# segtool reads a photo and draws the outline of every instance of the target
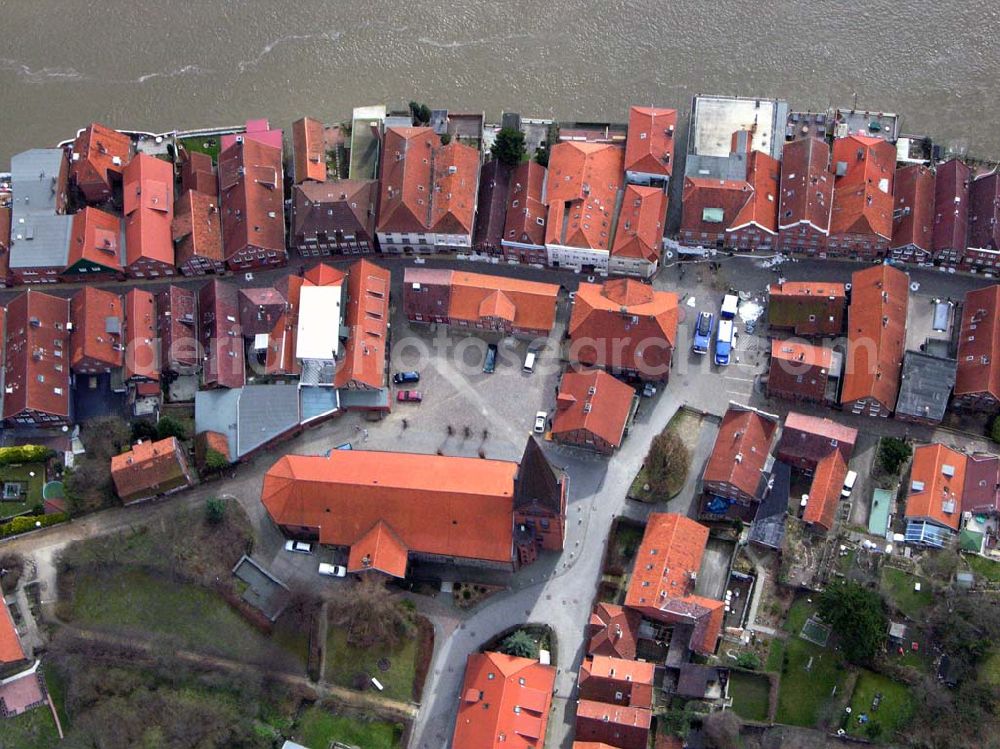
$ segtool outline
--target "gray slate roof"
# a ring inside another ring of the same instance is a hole
[[[904,356],[901,384],[895,414],[927,419],[938,422],[943,419],[953,387],[955,383],[957,362],[953,359],[939,357],[916,351],[907,351]]]
[[[40,266],[65,267],[68,258],[72,221],[72,216],[56,214],[57,183],[64,156],[62,149],[30,149],[11,158],[12,190],[13,194],[10,263],[11,269]]]
[[[200,391],[196,394],[195,407],[195,432],[216,431],[226,435],[229,441],[230,461],[235,461],[297,426],[300,422],[298,386],[275,384],[271,385],[249,385],[238,389]]]

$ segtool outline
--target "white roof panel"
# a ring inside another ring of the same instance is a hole
[[[329,361],[334,360],[339,356],[340,338],[342,289],[340,285],[334,286],[302,286],[300,297],[295,357],[300,360],[312,360]]]

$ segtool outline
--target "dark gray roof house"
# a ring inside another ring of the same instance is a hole
[[[231,462],[235,462],[297,428],[300,422],[299,389],[296,385],[273,384],[269,385],[250,385],[239,388],[198,391],[195,401],[195,433],[216,432],[225,435],[228,441]]]
[[[956,379],[957,361],[953,359],[916,351],[906,351],[904,356],[900,386],[895,415],[899,419],[929,424],[939,424],[944,416]]]

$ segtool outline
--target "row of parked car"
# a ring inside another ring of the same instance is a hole
[[[726,366],[730,363],[737,336],[735,321],[738,305],[738,297],[734,295],[725,295],[722,303],[718,327],[715,331],[715,348],[714,361],[717,366]],[[693,336],[692,349],[695,354],[707,354],[711,345],[715,323],[714,315],[710,312],[701,311],[698,316]]]

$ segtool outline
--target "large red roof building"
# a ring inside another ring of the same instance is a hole
[[[242,333],[239,322],[239,306],[237,289],[234,285],[213,279],[200,288],[198,298],[199,336],[202,352],[202,386],[208,388],[218,387],[239,388],[245,384],[245,356]]]
[[[544,744],[556,675],[555,668],[531,659],[516,657],[494,652],[472,653],[468,658],[455,727],[451,743],[452,749],[537,749]]]
[[[454,141],[442,146],[439,136],[429,127],[391,127],[386,130],[381,158],[382,163],[377,233],[379,244],[383,252],[395,254],[471,248],[476,209],[480,161],[477,149]]]
[[[647,748],[653,713],[647,709],[622,706],[588,700],[579,700],[577,705],[575,737],[581,740],[573,745],[583,742],[596,742],[597,746],[608,746],[623,749],[643,749]]]
[[[168,494],[190,486],[194,481],[184,450],[176,437],[172,436],[162,440],[139,442],[126,452],[111,457],[111,474],[118,496],[127,504],[160,495]]]
[[[193,190],[188,190],[178,200],[172,227],[172,236],[175,248],[175,262],[183,275],[202,275],[210,272],[221,273],[225,270],[225,259],[222,241],[222,227],[220,218],[218,197]]]
[[[966,294],[958,340],[957,369],[953,405],[957,408],[986,412],[996,411],[1000,404],[1000,284],[970,291]]]
[[[667,210],[667,194],[661,189],[656,187],[628,185],[625,189],[618,217],[617,228],[608,267],[611,273],[635,276],[646,279],[654,275],[659,267]]]
[[[988,268],[995,273],[1000,259],[1000,172],[995,171],[972,180],[969,192],[969,235],[965,261],[966,265]]]
[[[123,346],[124,310],[122,297],[112,292],[88,286],[74,294],[71,303],[71,320],[73,324],[70,339],[70,367],[74,372],[82,374],[109,373],[123,365]]]
[[[747,182],[750,186],[751,193],[744,205],[726,229],[726,246],[745,251],[770,250],[774,248],[778,230],[778,210],[780,162],[762,151],[756,150],[749,155],[747,175]]]
[[[196,293],[188,288],[172,285],[167,289],[156,294],[156,306],[158,315],[157,328],[161,349],[160,361],[162,370],[181,375],[194,374],[200,365],[196,326]]]
[[[660,187],[666,189],[673,170],[675,143],[675,133],[678,117],[676,109],[634,106],[630,108],[624,167],[627,181],[632,184]]]
[[[846,255],[873,258],[883,256],[891,244],[893,219],[893,186],[896,155],[895,147],[882,138],[876,138],[859,135],[852,135],[834,140],[832,163],[834,167],[835,180],[830,232],[827,243],[827,255]]]
[[[770,461],[771,444],[776,433],[778,425],[776,417],[751,408],[731,403],[724,416],[710,457],[703,476],[704,491],[708,494],[727,499],[744,506],[751,506],[760,501],[767,482],[767,471]]]
[[[545,202],[546,168],[533,160],[519,164],[512,173],[510,179],[501,246],[505,257],[525,263],[543,264],[548,261],[545,246],[547,208]]]
[[[636,657],[636,645],[641,618],[638,612],[610,603],[600,602],[595,604],[586,632],[587,641],[586,654],[591,655],[600,655],[631,660]]]
[[[797,400],[820,402],[825,400],[834,360],[834,353],[831,348],[816,346],[801,342],[772,339],[770,364],[767,385],[768,396]]]
[[[280,265],[286,263],[285,226],[283,214],[283,173],[281,149],[250,139],[235,142],[220,155],[219,170],[223,248],[226,264],[234,270]]]
[[[131,140],[127,135],[97,123],[93,123],[79,133],[73,144],[70,168],[70,183],[76,187],[85,201],[91,204],[101,204],[113,198],[116,187],[121,185],[124,166],[129,162],[131,153]]]
[[[627,749],[644,749],[647,745],[653,699],[655,667],[653,663],[602,656],[584,658],[579,671],[579,695],[576,738],[604,742]]]
[[[928,167],[921,165],[912,165],[896,170],[894,192],[895,202],[892,241],[890,247],[894,257],[911,262],[925,262],[930,259],[933,253],[935,175]]]
[[[141,382],[158,382],[160,378],[159,350],[156,332],[157,323],[155,297],[152,293],[135,287],[125,294],[125,341],[124,374],[126,381]]]
[[[838,335],[843,331],[847,297],[845,285],[840,283],[787,281],[770,285],[768,291],[768,324],[771,329],[791,332],[795,335],[804,337]]]
[[[324,127],[321,121],[308,117],[304,117],[294,122],[292,126],[293,150],[293,182],[297,185],[307,181],[324,182],[327,177],[326,150],[325,146]]]
[[[833,201],[834,175],[829,171],[830,149],[826,142],[813,137],[794,140],[785,144],[783,148],[781,169],[777,249],[784,252],[798,252],[812,255],[824,252],[829,232]]]
[[[146,154],[137,154],[124,169],[125,259],[125,274],[135,278],[169,276],[176,274],[172,226],[174,216],[173,169],[169,162]]]
[[[744,180],[721,179],[694,176],[685,178],[683,191],[680,242],[688,246],[722,249],[726,247],[728,228],[734,225],[735,220],[752,196],[752,186]]]
[[[70,368],[65,352],[70,346],[70,300],[30,290],[12,299],[6,307],[5,322],[6,328],[5,337],[3,419],[8,426],[58,426],[70,423]]]
[[[970,167],[958,159],[952,159],[937,167],[935,179],[934,213],[932,243],[934,257],[950,265],[957,264],[962,258],[968,243],[969,219],[969,195],[972,172]]]
[[[968,457],[942,444],[926,444],[917,446],[913,454],[905,514],[908,523],[906,533],[907,541],[939,546],[941,540],[956,533],[960,526]]]
[[[569,360],[576,364],[600,367],[610,372],[649,381],[667,381],[677,334],[678,306],[676,293],[657,290],[632,279],[617,279],[601,284],[580,283],[567,330],[570,339]]]
[[[292,243],[303,257],[327,256],[333,254],[366,254],[375,251],[375,227],[378,184],[371,180],[340,180],[325,182],[307,181],[293,189]]]
[[[655,621],[675,626],[674,637],[680,636],[680,628],[684,628],[689,639],[689,649],[702,654],[710,654],[715,651],[724,616],[724,602],[697,595],[695,586],[709,534],[708,528],[681,515],[666,513],[654,513],[649,516],[642,541],[636,554],[633,572],[626,595],[625,606]]]
[[[848,345],[845,359],[841,401],[842,406],[853,413],[887,417],[895,409],[901,378],[902,363],[905,349],[905,332],[908,308],[909,280],[907,274],[888,265],[878,265],[852,273],[852,297],[848,312]]]
[[[97,277],[103,280],[109,280],[121,277],[124,258],[124,246],[121,221],[118,217],[97,208],[87,207],[73,215],[69,252],[66,266],[61,275],[75,281],[78,277],[92,278]]]
[[[551,432],[553,441],[590,449],[609,456],[619,447],[624,439],[637,397],[634,389],[602,370],[593,369],[585,371],[567,371],[563,374],[556,399],[556,410],[552,420]]]
[[[359,260],[350,267],[346,283],[347,296],[344,322],[349,334],[345,342],[342,360],[335,376],[335,386],[340,388],[376,390],[386,387],[386,375],[389,316],[389,294],[391,278],[389,271],[366,260]]]

